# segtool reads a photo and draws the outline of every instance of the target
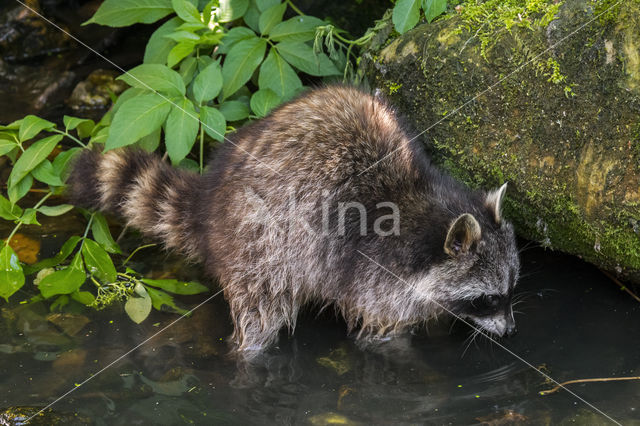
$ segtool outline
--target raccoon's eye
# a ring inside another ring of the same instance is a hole
[[[497,295],[486,295],[474,299],[471,303],[471,308],[469,313],[479,316],[485,316],[494,314],[497,311],[501,304],[501,297]]]
[[[486,297],[485,295],[486,303],[487,305],[491,307],[497,307],[499,304],[500,300],[499,296],[495,295],[487,295]]]

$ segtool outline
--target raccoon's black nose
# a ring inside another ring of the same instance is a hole
[[[517,333],[517,329],[515,324],[508,324],[505,333],[506,338],[507,337],[512,337]]]

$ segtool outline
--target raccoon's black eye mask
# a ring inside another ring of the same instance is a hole
[[[452,312],[456,314],[464,314],[478,317],[494,315],[496,313],[505,310],[509,305],[511,301],[510,295],[485,295],[472,299],[462,299],[453,303],[451,307]]]

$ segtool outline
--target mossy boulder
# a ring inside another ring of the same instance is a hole
[[[394,32],[390,20],[379,32],[363,55],[360,70],[371,86],[380,89],[413,125],[435,160],[454,175],[474,187],[492,188],[509,181],[506,214],[514,223],[520,235],[548,247],[577,255],[634,283],[640,283],[640,1],[567,0],[563,2],[536,0],[487,0],[486,4],[499,2],[502,8],[484,9],[476,1],[461,4],[455,11],[430,24],[422,24],[402,36]]]

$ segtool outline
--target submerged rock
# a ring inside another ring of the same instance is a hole
[[[536,10],[527,9],[523,2],[502,2],[500,9],[480,10],[491,3],[465,2],[452,13],[430,24],[421,25],[401,36],[392,31],[390,20],[364,54],[360,69],[371,85],[380,89],[407,116],[424,139],[434,159],[456,176],[473,186],[489,189],[509,181],[505,214],[514,221],[520,235],[548,247],[577,255],[634,283],[640,282],[640,0],[623,2],[584,0],[569,0],[562,2],[536,2]]]
[[[67,426],[86,425],[94,424],[92,420],[86,417],[68,413],[58,413],[51,409],[46,409],[41,412],[42,408],[29,406],[17,406],[0,409],[0,426],[14,426],[29,425],[34,426],[43,425],[50,426],[63,425]],[[34,415],[33,419],[29,420]]]

